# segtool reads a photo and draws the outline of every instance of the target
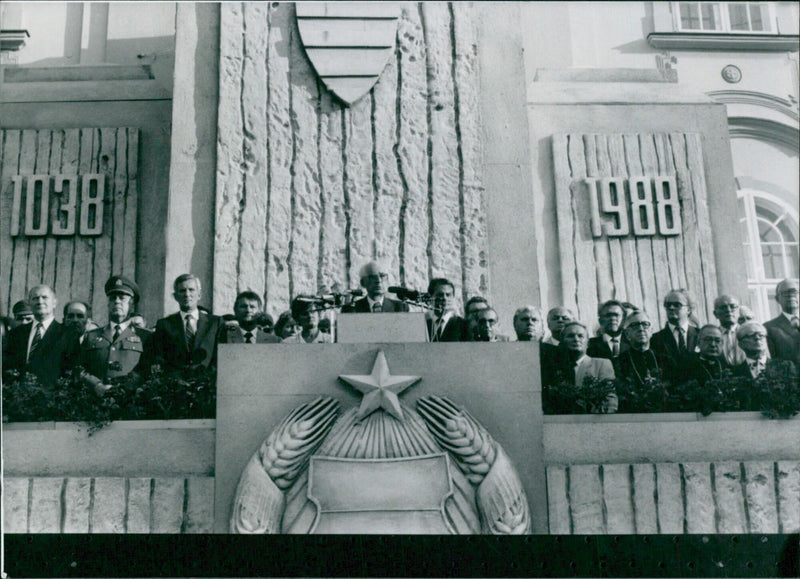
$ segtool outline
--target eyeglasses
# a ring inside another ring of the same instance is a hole
[[[686,304],[679,302],[665,302],[664,307],[667,308],[676,308],[687,307],[687,304]]]
[[[756,338],[759,339],[766,339],[767,335],[763,333],[752,333],[754,334],[750,334],[744,335],[739,338],[740,340]]]
[[[646,321],[642,321],[640,322],[633,322],[628,325],[627,328],[640,329],[647,329],[651,327],[651,323]]]

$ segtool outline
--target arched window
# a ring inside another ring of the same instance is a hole
[[[779,314],[779,308],[775,298],[775,287],[780,280],[787,278],[797,279],[800,259],[800,250],[798,246],[798,217],[796,211],[777,196],[761,191],[750,189],[741,189],[738,193],[740,204],[740,222],[744,232],[749,301],[757,319],[763,322]]]

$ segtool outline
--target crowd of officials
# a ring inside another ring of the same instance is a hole
[[[63,324],[55,320],[58,300],[51,287],[42,284],[31,289],[27,299],[12,306],[12,318],[2,320],[3,371],[33,372],[43,386],[52,388],[69,369],[82,368],[81,379],[100,396],[112,388],[113,379],[134,372],[146,377],[155,365],[167,370],[214,366],[218,343],[323,343],[335,341],[329,317],[320,318],[320,311],[333,308],[344,313],[383,313],[404,312],[421,307],[425,310],[430,342],[460,342],[538,341],[543,387],[559,383],[581,384],[586,377],[620,379],[641,385],[651,378],[679,384],[694,380],[701,384],[721,376],[726,369],[736,375],[755,379],[774,359],[800,364],[800,344],[798,282],[784,279],[777,285],[775,297],[782,313],[762,324],[732,295],[719,295],[714,302],[715,323],[699,324],[691,293],[684,289],[673,289],[663,300],[667,323],[663,328],[653,327],[651,314],[631,303],[609,300],[599,305],[596,320],[578,321],[569,309],[557,306],[544,313],[538,306],[521,306],[513,316],[514,337],[499,333],[499,316],[484,297],[474,296],[465,303],[463,315],[456,311],[455,284],[444,278],[431,279],[426,293],[391,288],[401,299],[389,298],[388,273],[378,262],[370,262],[360,269],[361,295],[350,291],[346,300],[334,301],[299,295],[276,321],[263,311],[262,297],[249,290],[236,296],[232,314],[216,316],[199,305],[202,295],[201,281],[193,274],[183,274],[174,281],[173,294],[180,311],[157,321],[152,330],[135,310],[140,297],[137,283],[122,276],[112,276],[105,285],[109,322],[100,328],[92,322],[90,307],[83,301],[70,301],[63,307]],[[617,404],[613,394],[598,412],[616,412]]]

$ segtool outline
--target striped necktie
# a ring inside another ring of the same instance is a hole
[[[43,326],[41,323],[37,323],[35,332],[30,348],[28,356],[28,362],[32,358],[35,351],[41,343],[43,336]]]
[[[190,352],[194,350],[194,341],[196,332],[194,316],[190,314],[186,316],[185,321],[185,335],[187,347]]]

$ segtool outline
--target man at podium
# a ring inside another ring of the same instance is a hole
[[[342,309],[342,313],[383,313],[408,312],[409,308],[404,302],[398,301],[385,296],[388,285],[388,274],[387,269],[376,261],[370,261],[361,268],[359,272],[361,286],[365,289],[367,296],[355,301],[351,306],[347,306]]]

